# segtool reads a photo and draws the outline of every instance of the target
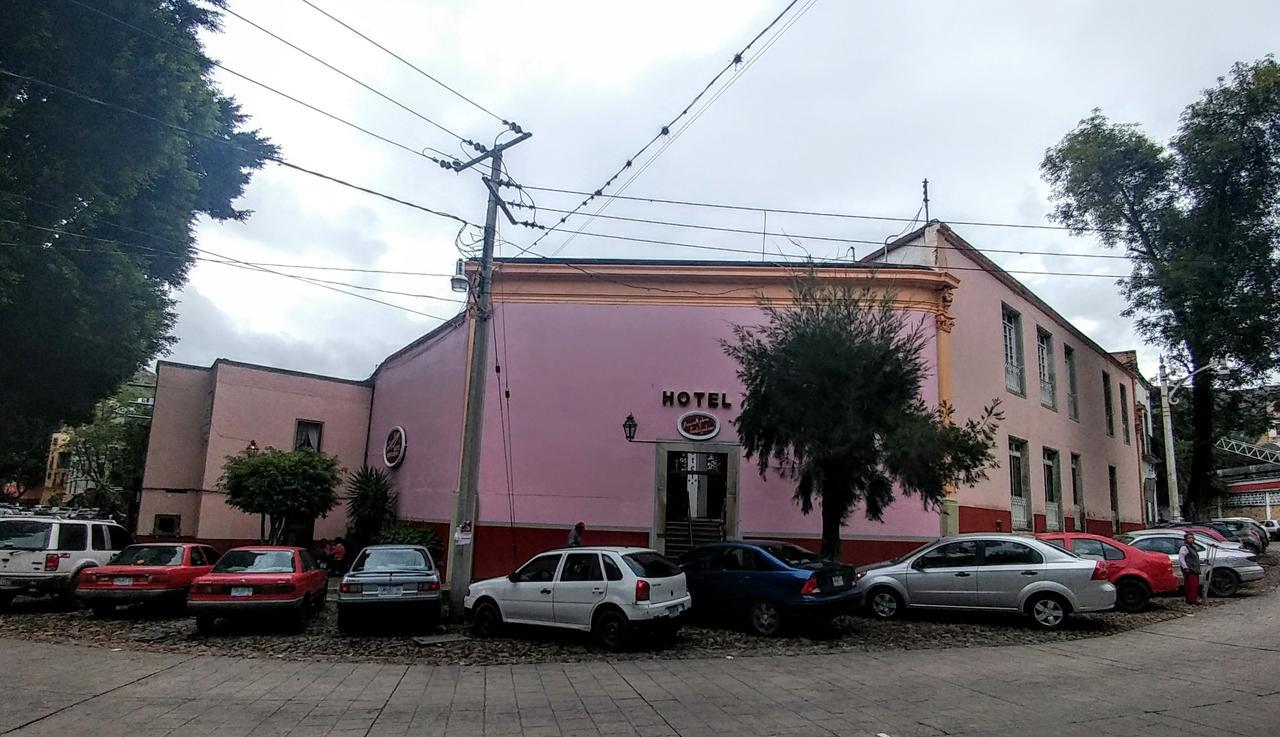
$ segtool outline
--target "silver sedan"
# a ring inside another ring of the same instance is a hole
[[[1116,591],[1099,562],[1080,558],[1068,552],[1031,537],[1008,534],[976,534],[942,538],[892,561],[861,568],[858,585],[870,614],[879,619],[894,619],[907,608],[984,610],[1026,613],[1042,629],[1057,629],[1071,613],[1102,611],[1114,607]]]
[[[438,625],[440,616],[441,586],[439,573],[426,547],[410,545],[374,545],[363,549],[341,582],[337,601],[338,627],[342,632],[351,632],[361,621],[368,623],[373,616],[402,618],[400,622],[418,626],[427,631],[434,631]]]
[[[1264,569],[1258,564],[1256,555],[1246,550],[1230,548],[1208,538],[1197,536],[1196,544],[1203,568],[1211,568],[1208,583],[1209,593],[1218,597],[1234,596],[1244,584],[1264,578]],[[1177,529],[1160,529],[1156,530],[1144,530],[1118,535],[1117,539],[1140,549],[1168,554],[1173,561],[1178,561],[1178,553],[1184,541],[1185,532]]]

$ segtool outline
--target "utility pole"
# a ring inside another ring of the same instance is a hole
[[[926,227],[930,221],[929,206],[928,179],[924,178],[922,183],[924,220],[925,218]]]
[[[1161,398],[1166,474],[1166,481],[1169,494],[1171,522],[1182,522],[1182,517],[1179,492],[1177,479],[1169,384],[1163,356],[1161,356],[1158,371],[1161,390]]]
[[[450,589],[450,617],[456,620],[462,619],[465,593],[471,581],[474,547],[482,434],[492,307],[491,285],[498,210],[500,206],[508,218],[514,220],[502,201],[497,184],[502,174],[502,159],[504,151],[528,139],[533,134],[526,132],[516,138],[495,147],[468,162],[456,166],[456,171],[463,171],[486,159],[490,160],[490,176],[484,180],[489,193],[480,266],[473,289],[474,309],[472,343],[468,372],[460,478],[454,513],[454,528],[448,542],[450,549],[448,573]],[[458,533],[464,526],[469,532],[469,539],[460,540]]]

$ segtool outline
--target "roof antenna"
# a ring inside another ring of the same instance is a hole
[[[922,183],[923,197],[923,204],[926,226],[930,223],[929,207],[929,192],[928,188],[929,182],[927,178],[925,178]]]

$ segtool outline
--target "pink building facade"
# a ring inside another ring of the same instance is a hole
[[[503,574],[539,550],[561,545],[573,522],[586,522],[588,542],[645,545],[674,554],[705,538],[781,538],[817,548],[821,518],[800,514],[787,479],[761,474],[744,456],[732,424],[742,400],[736,368],[720,346],[735,324],[760,324],[759,296],[785,304],[793,272],[764,263],[516,260],[500,261],[494,281],[495,304],[473,546],[475,576]],[[1119,436],[1119,410],[1113,419],[1114,438],[1104,433],[1101,398],[1085,395],[1109,371],[1115,393],[1133,378],[1032,295],[981,269],[963,271],[903,258],[911,251],[891,248],[886,256],[902,263],[820,264],[819,279],[843,280],[891,295],[898,309],[926,326],[928,376],[919,392],[930,406],[949,400],[964,418],[999,396],[1007,414],[1001,432],[998,467],[978,487],[958,489],[941,509],[929,509],[911,497],[898,498],[880,522],[869,522],[856,510],[843,531],[845,559],[858,563],[882,559],[944,533],[962,530],[1073,527],[1077,506],[1061,500],[1072,488],[1061,482],[1055,509],[1043,494],[1043,448],[1058,452],[1063,475],[1072,454],[1080,455],[1087,526],[1141,523],[1136,451]],[[182,533],[216,542],[253,538],[258,522],[227,509],[215,491],[221,459],[248,443],[289,445],[303,420],[324,421],[323,452],[337,453],[349,470],[363,462],[388,470],[397,487],[400,518],[435,529],[452,544],[472,322],[464,313],[384,360],[368,381],[345,382],[220,362],[209,370],[162,363],[140,525],[144,534],[156,514],[179,514],[194,520]],[[1002,306],[1019,311],[1023,336],[1034,351],[1037,329],[1047,329],[1076,351],[1078,420],[1068,418],[1065,387],[1059,390],[1057,411],[1042,405],[1034,365],[1017,395],[1007,388],[1002,355]],[[1008,448],[1020,448],[1022,485],[1010,482]],[[316,536],[340,535],[340,513],[316,523]],[[1107,483],[1109,466],[1115,469],[1117,511],[1097,486]],[[390,436],[403,441],[403,452],[388,459],[383,448]],[[621,426],[628,414],[638,423],[634,442],[627,442]],[[933,226],[902,241],[938,239],[943,230]]]

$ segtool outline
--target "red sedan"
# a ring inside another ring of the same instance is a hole
[[[1181,580],[1168,556],[1144,551],[1107,537],[1084,533],[1037,534],[1040,539],[1067,550],[1080,557],[1102,562],[1107,580],[1116,585],[1116,608],[1128,612],[1137,612],[1145,609],[1152,595],[1177,593],[1181,587]]]
[[[168,544],[136,544],[125,547],[109,565],[87,569],[81,575],[77,584],[76,595],[79,600],[90,606],[97,615],[103,616],[114,610],[116,606],[138,603],[171,603],[180,605],[185,602],[192,581],[202,575],[209,573],[219,556],[215,549],[205,545],[186,543]]]
[[[218,562],[210,573],[195,579],[190,590],[187,607],[195,614],[198,631],[206,634],[212,631],[217,617],[230,618],[252,616],[264,613],[276,613],[294,616],[300,626],[304,626],[308,616],[324,607],[327,593],[327,576],[306,550],[294,547],[266,546],[249,546],[229,550]]]

